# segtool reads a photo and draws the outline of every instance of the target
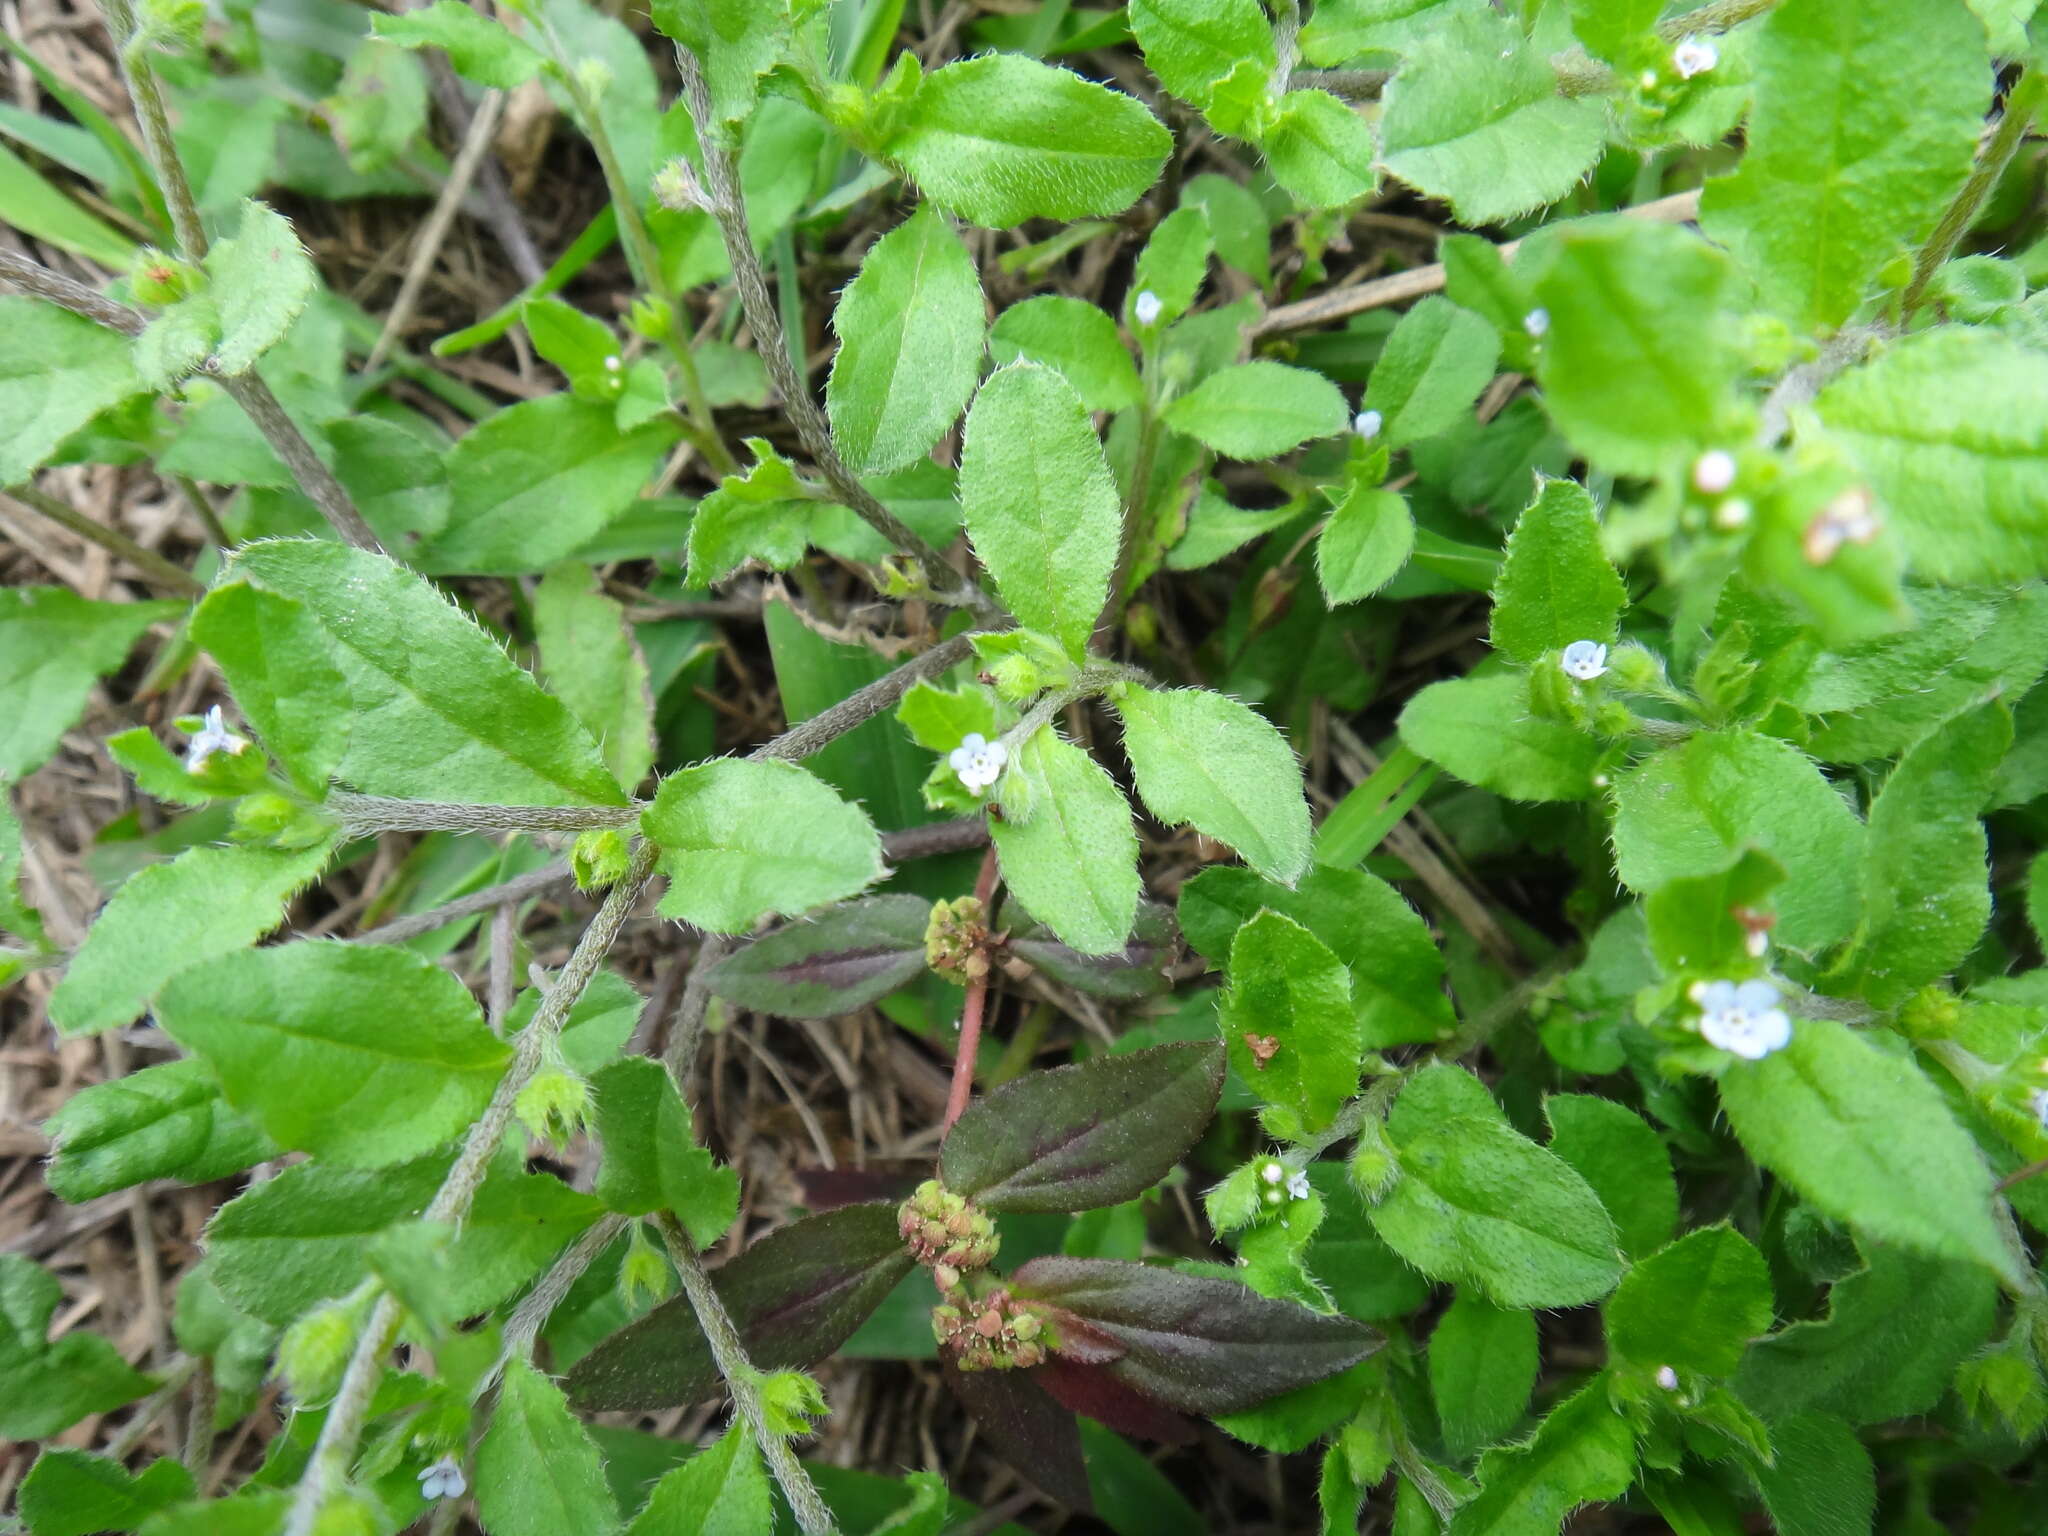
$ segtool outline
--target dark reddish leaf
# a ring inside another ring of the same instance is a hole
[[[738,1328],[754,1365],[769,1369],[804,1368],[828,1356],[853,1333],[913,1265],[899,1235],[893,1206],[869,1203],[805,1218],[752,1244],[743,1254],[713,1272],[713,1283]],[[566,1383],[571,1400],[581,1409],[643,1411],[696,1401],[716,1391],[719,1379],[707,1344],[686,1297],[677,1295],[598,1345],[572,1369]]]
[[[1013,1277],[1012,1290],[1018,1297],[1042,1300],[1076,1314],[1124,1346],[1124,1356],[1100,1368],[1139,1393],[1185,1412],[1209,1415],[1239,1412],[1278,1394],[1337,1373],[1370,1354],[1382,1340],[1376,1331],[1347,1317],[1319,1315],[1294,1302],[1265,1298],[1236,1282],[1124,1261],[1051,1257],[1028,1261]]]
[[[925,931],[931,903],[910,894],[875,895],[839,904],[813,917],[786,924],[747,944],[712,968],[707,979],[714,994],[747,1007],[790,1019],[828,1018],[852,1012],[902,987],[925,968]]]
[[[1081,1363],[1056,1355],[1029,1373],[1041,1388],[1061,1404],[1120,1433],[1173,1445],[1191,1444],[1197,1432],[1190,1419],[1127,1386],[1102,1366]]]
[[[1092,1498],[1075,1415],[1044,1392],[1031,1379],[1038,1370],[998,1370],[961,1372],[948,1362],[941,1365],[947,1385],[975,1419],[1000,1456],[1050,1496],[1076,1510],[1092,1513]]]
[[[1219,1042],[1168,1044],[1027,1075],[997,1089],[971,1107],[954,1126],[941,1149],[941,1178],[946,1187],[993,1211],[1072,1212],[1112,1205],[1136,1197],[1166,1174],[1198,1138],[1214,1112],[1224,1078],[1225,1055]]]
[[[1167,970],[1178,955],[1178,933],[1168,909],[1149,902],[1140,902],[1131,936],[1122,950],[1106,955],[1085,955],[1057,941],[1043,924],[1031,919],[1009,931],[1009,951],[1055,979],[1085,993],[1118,1000],[1130,1000],[1163,993],[1171,986]],[[1015,907],[1005,911],[1005,920],[1023,913]]]
[[[834,1210],[857,1203],[883,1201],[898,1205],[931,1175],[931,1162],[900,1160],[854,1168],[801,1168],[794,1171],[804,1207],[814,1213]]]

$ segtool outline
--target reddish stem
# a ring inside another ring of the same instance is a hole
[[[948,1100],[942,1123],[942,1132],[948,1132],[967,1108],[972,1096],[974,1075],[988,990],[988,979],[986,973],[967,987]],[[984,856],[974,890],[974,897],[982,906],[985,921],[993,917],[992,903],[998,876],[996,849],[991,845]]]

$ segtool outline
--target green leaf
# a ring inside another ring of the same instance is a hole
[[[192,1476],[179,1462],[167,1457],[153,1462],[137,1476],[111,1458],[65,1447],[49,1447],[35,1460],[19,1490],[19,1512],[34,1536],[89,1536],[102,1531],[132,1530],[156,1511],[197,1496]]]
[[[1595,1192],[1616,1224],[1623,1252],[1638,1259],[1667,1244],[1676,1224],[1679,1206],[1678,1192],[1663,1139],[1640,1116],[1610,1100],[1583,1093],[1547,1096],[1543,1104],[1552,1128],[1549,1150],[1574,1168]]]
[[[956,62],[925,76],[905,109],[900,129],[881,149],[900,163],[932,199],[977,225],[1005,229],[1031,218],[1071,219],[1118,214],[1152,186],[1172,146],[1169,134],[1140,104],[1128,96],[1017,54],[1002,52]]]
[[[1349,976],[1335,954],[1307,928],[1276,911],[1262,910],[1239,928],[1229,950],[1229,985],[1217,1012],[1234,1069],[1258,1097],[1287,1111],[1302,1135],[1326,1128],[1357,1088],[1361,1048],[1358,1016],[1351,1003]]]
[[[285,1326],[320,1301],[345,1294],[370,1272],[369,1257],[383,1235],[424,1212],[446,1178],[452,1159],[442,1155],[371,1172],[305,1162],[252,1187],[218,1211],[207,1229],[208,1271],[224,1296],[253,1317]],[[444,1259],[437,1302],[455,1317],[482,1313],[505,1301],[605,1211],[600,1201],[571,1190],[552,1175],[523,1172],[517,1154],[500,1153]]]
[[[1428,1340],[1428,1375],[1447,1453],[1460,1463],[1514,1428],[1526,1411],[1540,1361],[1535,1319],[1530,1312],[1498,1309],[1475,1294],[1460,1291]]]
[[[1270,70],[1277,66],[1272,25],[1257,0],[1133,0],[1128,9],[1129,24],[1148,65],[1167,91],[1199,107],[1207,105],[1211,88],[1248,59]]]
[[[144,386],[131,359],[131,346],[126,337],[38,299],[0,295],[0,485],[18,484],[51,455],[64,439],[104,410],[141,391]]]
[[[984,346],[984,303],[973,260],[944,217],[928,204],[869,248],[852,283],[843,291],[832,317],[839,344],[827,384],[826,399],[835,444],[857,473],[880,473],[899,469],[924,455],[951,426],[976,389]]]
[[[1135,305],[1139,294],[1150,292],[1160,303],[1160,311],[1153,325],[1170,325],[1193,306],[1205,279],[1214,244],[1205,213],[1197,207],[1181,206],[1158,222],[1136,259],[1125,301],[1126,322],[1135,322]]]
[[[1375,1230],[1403,1258],[1432,1277],[1477,1289],[1497,1305],[1514,1308],[1572,1306],[1595,1300],[1613,1288],[1623,1272],[1614,1226],[1592,1189],[1561,1159],[1518,1134],[1496,1116],[1464,1112],[1402,1113],[1397,1099],[1397,1114],[1388,1124],[1400,1175],[1371,1216]],[[1417,1092],[1412,1083],[1401,1098]]]
[[[471,620],[422,579],[380,556],[322,541],[281,540],[243,546],[232,556],[231,572],[302,604],[327,634],[333,660],[348,681],[358,724],[336,776],[367,793],[434,800],[529,805],[622,804],[625,798],[604,766],[596,745],[563,704],[550,697]]]
[[[478,1515],[494,1536],[556,1536],[569,1531],[604,1536],[620,1528],[599,1451],[580,1421],[571,1413],[561,1389],[517,1355],[506,1364],[490,1425],[476,1449]]]
[[[1987,879],[1988,842],[1980,816],[1990,796],[1993,776],[2012,741],[2012,720],[1995,699],[1947,722],[1902,757],[1871,805],[1862,875],[1863,915],[1852,946],[1827,980],[1831,990],[1853,991],[1881,1007],[1893,1005],[1956,968],[1977,945],[1991,916],[1992,901]]]
[[[1128,805],[1115,783],[1088,754],[1062,739],[1050,724],[1037,731],[1018,748],[1002,783],[1004,817],[989,824],[1005,885],[1024,908],[1054,931],[1062,942],[1085,954],[1108,954],[1123,948],[1131,931],[1139,895],[1138,844]]]
[[[1083,404],[1058,372],[1028,362],[1001,368],[984,383],[967,418],[961,459],[960,494],[966,528],[979,558],[998,584],[1004,601],[1024,626],[1054,635],[1076,659],[1083,654],[1106,600],[1120,540],[1121,515],[1115,485]]]
[[[1317,372],[1265,360],[1222,367],[1167,407],[1163,417],[1169,426],[1232,458],[1254,460],[1275,457],[1315,438],[1331,436],[1345,429],[1345,400],[1334,384]]]
[[[577,551],[631,505],[680,429],[673,421],[653,421],[626,434],[616,430],[613,407],[559,393],[511,405],[477,424],[456,443],[446,462],[453,493],[447,524],[416,551],[415,564],[434,573],[512,575],[542,570]]]
[[[1105,1259],[1042,1257],[1019,1267],[1012,1282],[1016,1293],[1070,1311],[1123,1348],[1123,1354],[1100,1369],[1121,1385],[1183,1412],[1211,1415],[1240,1412],[1280,1393],[1336,1374],[1374,1351],[1382,1340],[1375,1331],[1349,1318],[1314,1313],[1296,1303],[1264,1298],[1232,1279],[1180,1273],[1162,1267]]]
[[[864,1203],[805,1218],[753,1242],[737,1257],[712,1272],[712,1282],[731,1315],[756,1369],[804,1369],[837,1349],[910,1271],[914,1263],[900,1236],[894,1205]],[[568,1378],[574,1401],[582,1409],[640,1411],[695,1401],[717,1389],[718,1373],[687,1296],[675,1296],[603,1342],[577,1363]]]
[[[768,1476],[745,1421],[736,1418],[720,1438],[665,1475],[654,1485],[646,1504],[627,1529],[627,1536],[754,1536],[773,1527],[774,1513]]]
[[[64,1034],[90,1033],[132,1023],[167,982],[191,967],[209,964],[254,942],[283,921],[285,902],[319,876],[330,850],[324,845],[290,853],[255,847],[196,847],[132,875],[103,910],[49,1000],[50,1018]]]
[[[1768,1330],[1774,1314],[1770,1273],[1761,1254],[1734,1229],[1721,1224],[1692,1232],[1639,1262],[1629,1272],[1603,1309],[1609,1344],[1617,1354],[1651,1371],[1665,1366],[1713,1377],[1733,1375],[1750,1340]]]
[[[35,950],[47,949],[47,941],[40,914],[29,902],[22,887],[23,861],[22,829],[7,791],[0,788],[0,933],[10,934]]]
[[[0,146],[0,205],[9,224],[24,235],[56,245],[115,271],[131,265],[138,250],[133,240],[87,210],[10,149]],[[82,99],[59,86],[53,94],[72,98],[65,108],[86,107]],[[60,128],[56,121],[41,119],[45,128]]]
[[[1958,582],[2018,579],[2042,574],[2048,522],[2048,356],[1995,333],[1963,327],[1943,327],[1899,341],[1869,363],[1836,379],[1815,403],[1822,422],[1871,484],[1915,574],[1931,581]],[[1985,399],[1996,399],[1996,411],[1982,409]]]
[[[78,1328],[51,1342],[47,1334],[63,1295],[57,1279],[25,1257],[0,1254],[0,1437],[32,1441],[56,1434],[90,1414],[104,1412],[138,1398],[158,1385],[154,1379],[131,1369],[105,1338]]]
[[[1783,1536],[1846,1536],[1874,1528],[1877,1499],[1876,1476],[1869,1452],[1842,1419],[1805,1413],[1772,1426],[1774,1465],[1754,1465],[1752,1474],[1775,1529]]]
[[[1306,209],[1336,208],[1370,195],[1377,188],[1376,149],[1371,124],[1356,108],[1326,91],[1298,88],[1282,96],[1274,121],[1259,140],[1274,180]]]
[[[1773,939],[1793,949],[1810,952],[1847,935],[1859,905],[1855,886],[1843,876],[1862,862],[1864,831],[1855,814],[1809,760],[1783,741],[1740,730],[1698,733],[1681,746],[1661,751],[1616,780],[1613,840],[1618,878],[1633,890],[1650,891],[1669,880],[1707,875],[1725,868],[1740,850],[1760,847],[1786,870]]]
[[[556,567],[537,585],[532,598],[533,621],[544,674],[551,691],[563,700],[601,746],[606,766],[620,785],[638,786],[654,760],[654,708],[647,668],[621,604],[605,593],[588,565],[571,563]]]
[[[1968,173],[1993,82],[1982,29],[1960,0],[1816,1],[1772,13],[1759,28],[1752,50],[1755,85],[1744,153],[1734,175],[1709,181],[1702,200],[1701,226],[1752,274],[1766,303],[1802,329],[1835,327],[1856,311],[1884,263],[1923,239]]]
[[[236,580],[214,588],[193,614],[191,638],[214,657],[246,718],[300,789],[322,799],[347,752],[354,710],[347,681],[330,656],[327,639],[313,616],[297,601]]]
[[[1550,415],[1572,445],[1606,470],[1648,476],[1671,469],[1698,449],[1728,440],[1730,401],[1738,367],[1730,263],[1725,255],[1681,227],[1615,217],[1567,223],[1545,248],[1542,270],[1532,285],[1532,296],[1549,317],[1536,368]]]
[[[204,260],[211,282],[207,291],[217,309],[221,337],[213,351],[213,369],[230,376],[244,373],[292,327],[319,285],[319,275],[286,219],[259,202],[244,201],[237,235],[214,245]]]
[[[1399,723],[1402,740],[1414,751],[1464,780],[1511,799],[1536,801],[1589,799],[1601,747],[1596,739],[1564,723],[1530,713],[1527,678],[1504,672],[1438,682],[1414,695],[1403,709]]]
[[[542,56],[521,38],[460,0],[436,0],[430,5],[407,13],[372,17],[371,35],[410,48],[437,47],[445,51],[454,70],[466,79],[491,89],[513,90],[532,77],[542,68]]]
[[[970,1107],[948,1133],[941,1150],[940,1177],[946,1188],[991,1211],[1075,1212],[1115,1205],[1141,1196],[1172,1169],[1208,1126],[1224,1081],[1224,1053],[1213,1043],[1169,1044],[1032,1073],[999,1087]]]
[[[1138,403],[1140,388],[1137,370],[1110,316],[1091,303],[1065,295],[1047,293],[1008,307],[997,319],[989,335],[989,351],[999,367],[1021,360],[1057,369],[1089,411],[1119,411]]]
[[[1919,1251],[1983,1264],[2004,1278],[2017,1272],[1992,1218],[1991,1176],[1970,1136],[1955,1121],[1938,1093],[1908,1057],[1883,1052],[1838,1022],[1808,1019],[1797,1023],[1790,1045],[1756,1062],[1738,1062],[1720,1078],[1720,1096],[1732,1128],[1755,1160],[1778,1175],[1827,1215]]]
[[[377,416],[352,416],[327,423],[323,430],[334,451],[333,470],[367,521],[386,546],[407,555],[446,526],[451,498],[444,453],[439,444],[425,441],[414,432]]]
[[[1189,825],[1236,850],[1254,870],[1280,884],[1293,885],[1310,867],[1310,811],[1300,788],[1300,767],[1282,735],[1264,717],[1236,699],[1205,689],[1157,690],[1133,684],[1116,692],[1111,701],[1124,727],[1123,742],[1141,798],[1160,821],[1170,826]]]
[[[751,113],[759,90],[759,78],[780,62],[789,44],[790,21],[788,0],[659,0],[651,7],[656,28],[691,50],[703,69],[715,119],[722,125],[739,121]]]
[[[199,1184],[228,1176],[279,1154],[275,1143],[227,1104],[217,1081],[203,1063],[189,1059],[158,1064],[74,1093],[43,1126],[55,1149],[45,1178],[53,1194],[75,1204],[155,1179],[176,1178]]]
[[[220,307],[212,293],[200,291],[157,314],[135,339],[132,362],[144,386],[155,392],[168,392],[180,381],[200,370],[221,337]]]
[[[1413,552],[1417,530],[1406,500],[1398,491],[1355,484],[1350,487],[1316,541],[1317,574],[1327,600],[1333,606],[1358,601],[1374,594],[1403,569]]]
[[[1319,0],[1300,35],[1304,58],[1316,66],[1345,64],[1370,51],[1405,52],[1453,12],[1483,4],[1486,0]]]
[[[906,894],[881,894],[837,904],[812,917],[780,927],[748,943],[711,968],[707,980],[712,993],[746,1007],[793,1019],[828,1018],[849,1014],[901,988],[926,971],[926,933],[932,905],[923,898]]]
[[[1599,524],[1592,499],[1583,487],[1570,480],[1541,480],[1535,500],[1522,512],[1508,541],[1494,596],[1489,639],[1494,648],[1520,662],[1532,663],[1581,639],[1610,643],[1626,599],[1626,590],[1601,548]]]
[[[738,1180],[730,1169],[721,1168],[696,1141],[691,1115],[665,1066],[643,1057],[620,1060],[593,1078],[597,1130],[605,1152],[594,1190],[608,1207],[624,1215],[641,1216],[664,1210],[678,1216],[696,1247],[707,1248],[723,1234],[737,1214]]]
[[[616,376],[617,364],[607,369],[606,359],[616,359],[619,343],[608,325],[552,297],[526,299],[520,310],[520,319],[533,343],[535,351],[561,371],[580,397],[596,400],[612,393],[624,381]]]
[[[1595,100],[1562,98],[1547,57],[1511,22],[1489,10],[1475,9],[1429,18],[1429,25],[1386,90],[1381,126],[1382,159],[1387,169],[1423,192],[1449,201],[1464,225],[1485,225],[1523,214],[1564,197],[1598,158],[1604,142],[1604,107]]]
[[[1403,1043],[1432,1043],[1449,1036],[1456,1018],[1441,985],[1445,966],[1425,921],[1392,886],[1368,872],[1318,865],[1292,891],[1241,869],[1210,867],[1181,887],[1179,914],[1188,942],[1215,963],[1227,961],[1236,932],[1262,908],[1269,908],[1306,927],[1349,971],[1351,1000],[1358,1017],[1361,1045],[1370,1050]]]
[[[1831,1286],[1827,1316],[1786,1328],[1750,1347],[1734,1383],[1737,1392],[1775,1425],[1803,1412],[1824,1412],[1861,1426],[1931,1411],[1947,1391],[1956,1366],[1988,1338],[1998,1314],[1998,1284],[1983,1267],[1922,1256],[1890,1245],[1863,1243],[1867,1266]]]
[[[98,602],[82,598],[64,588],[23,586],[0,589],[0,703],[9,727],[0,741],[0,782],[13,784],[43,764],[83,713],[95,680],[118,669],[145,629],[182,611],[180,604]],[[0,353],[13,338],[6,330],[9,300],[0,300]],[[0,473],[0,483],[11,483],[26,473],[26,467],[12,474]],[[0,415],[4,415],[6,381],[0,377]],[[8,426],[0,419],[0,444],[8,441]]]
[[[1386,341],[1368,379],[1363,405],[1382,414],[1381,439],[1392,450],[1448,430],[1465,420],[1483,388],[1492,380],[1499,357],[1499,338],[1493,327],[1479,316],[1438,296],[1422,299],[1400,319]]]
[[[1481,1489],[1475,1499],[1459,1508],[1449,1525],[1450,1536],[1555,1536],[1571,1511],[1588,1502],[1621,1498],[1633,1480],[1636,1467],[1635,1436],[1628,1423],[1610,1404],[1605,1380],[1597,1377],[1552,1410],[1527,1443],[1491,1451],[1482,1458],[1477,1471]]]
[[[452,974],[405,948],[308,941],[239,953],[182,972],[160,997],[156,1015],[165,1032],[213,1066],[231,1103],[285,1147],[304,1150],[343,1166],[381,1167],[417,1156],[454,1137],[482,1111],[510,1059],[510,1051],[489,1030],[474,999]]]
[[[1181,206],[1204,209],[1218,259],[1264,287],[1270,280],[1270,217],[1258,198],[1240,182],[1215,173],[1205,173],[1188,180],[1182,188]]]
[[[815,906],[852,896],[883,875],[880,839],[865,814],[811,774],[792,763],[724,758],[685,769],[665,778],[641,820],[642,832],[660,848],[660,865],[670,882],[658,908],[663,914],[714,932],[742,933],[765,915],[795,916]]]

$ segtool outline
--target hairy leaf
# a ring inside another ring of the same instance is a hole
[[[1050,724],[1037,731],[1019,748],[1004,782],[1004,818],[989,823],[1004,881],[1020,905],[1050,928],[1062,942],[1086,955],[1112,954],[1126,947],[1134,922],[1140,887],[1136,863],[1138,847],[1127,802],[1113,781],[1085,752],[1060,738]],[[1019,802],[1028,806],[1028,820],[1010,812]]]
[[[1495,592],[1490,634],[1492,647],[1520,662],[1531,663],[1580,639],[1609,643],[1626,600],[1625,588],[1601,548],[1599,526],[1591,496],[1574,481],[1548,480],[1541,482],[1536,499],[1521,513],[1511,534]]]
[[[210,1069],[195,1059],[157,1064],[74,1093],[43,1126],[55,1149],[45,1177],[51,1191],[74,1204],[158,1178],[179,1178],[197,1184],[225,1177],[278,1154],[276,1143],[228,1105]]]
[[[710,969],[706,978],[713,993],[747,1007],[789,1018],[830,1018],[853,1012],[899,989],[926,970],[925,935],[932,905],[922,898],[905,894],[885,894],[859,898],[824,909],[818,916],[786,924],[745,945]]]

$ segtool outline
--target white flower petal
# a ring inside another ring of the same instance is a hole
[[[1149,289],[1138,294],[1133,307],[1134,317],[1141,326],[1150,327],[1158,321],[1163,310],[1163,301]]]

